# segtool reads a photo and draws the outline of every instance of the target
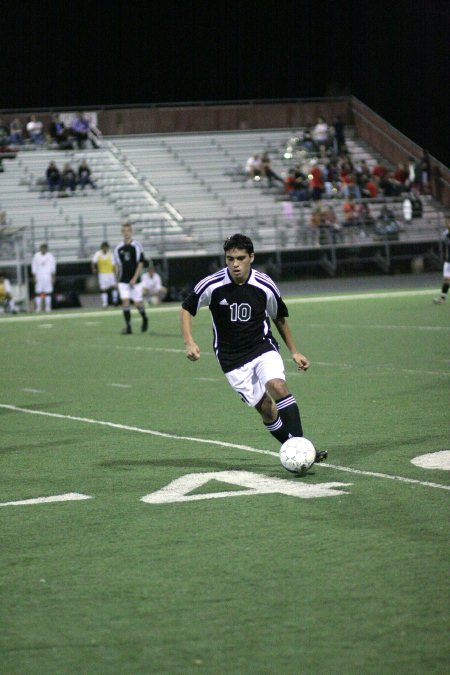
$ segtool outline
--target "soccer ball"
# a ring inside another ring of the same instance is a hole
[[[291,437],[280,447],[280,460],[283,467],[290,472],[305,475],[314,462],[316,456],[316,452],[314,446],[311,441],[303,437]]]

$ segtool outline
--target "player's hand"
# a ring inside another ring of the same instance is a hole
[[[298,366],[298,370],[305,371],[310,367],[310,363],[307,357],[302,354],[298,352],[293,354],[293,359],[297,366]]]
[[[186,355],[189,360],[193,361],[197,361],[200,357],[200,349],[196,343],[191,343],[187,345],[186,346]]]

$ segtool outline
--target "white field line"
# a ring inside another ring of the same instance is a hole
[[[145,429],[137,427],[82,417],[29,409],[8,404],[0,404],[0,408],[11,411],[84,423],[97,425],[122,430],[146,434],[159,437],[225,447],[261,454],[273,456],[278,458],[278,452],[260,449],[245,445],[231,443],[210,439],[176,435],[149,429]],[[434,488],[446,490],[450,490],[450,486],[399,476],[355,469],[338,465],[330,464],[326,462],[316,465],[323,468],[330,468],[356,475],[360,475],[393,480],[405,483],[414,484]]]
[[[286,304],[304,304],[328,302],[353,301],[392,298],[400,298],[420,296],[432,296],[437,293],[431,289],[421,289],[419,290],[410,290],[388,291],[373,292],[338,295],[295,297],[285,297]],[[3,320],[7,322],[36,321],[44,321],[77,318],[88,320],[93,317],[110,317],[121,313],[120,307],[107,312],[103,310],[91,310],[87,309],[81,312],[77,311],[62,312],[58,311],[54,311],[50,314],[31,314],[23,316],[18,315],[4,318]],[[180,308],[180,303],[174,303],[168,306],[154,307],[148,310],[150,315],[155,313],[178,312]]]

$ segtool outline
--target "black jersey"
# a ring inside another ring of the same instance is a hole
[[[446,262],[450,262],[450,232],[447,228],[443,233],[442,238],[443,243],[443,247],[444,261]]]
[[[123,242],[117,245],[114,250],[114,260],[119,270],[118,282],[128,283],[133,277],[139,262],[144,262],[144,255],[142,246],[137,241],[133,240],[130,244],[126,244]]]
[[[278,351],[279,345],[271,333],[270,318],[277,319],[288,316],[288,310],[280,295],[278,288],[269,276],[252,268],[245,284],[239,285],[232,280],[226,267],[222,270],[201,280],[183,303],[182,307],[194,316],[201,307],[209,306],[213,324],[213,348],[223,371],[228,372],[245,364],[267,351]]]

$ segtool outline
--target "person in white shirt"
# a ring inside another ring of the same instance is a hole
[[[143,275],[141,284],[143,297],[147,298],[149,303],[159,304],[164,299],[167,294],[167,288],[162,285],[162,281],[160,276],[156,271],[153,262],[149,260],[147,272]]]
[[[34,285],[35,301],[35,310],[40,312],[43,304],[46,312],[51,312],[51,300],[54,286],[56,271],[56,261],[54,256],[48,251],[48,247],[46,243],[40,245],[40,250],[34,256],[32,262],[32,273]]]
[[[45,140],[43,132],[43,122],[37,119],[36,115],[31,115],[30,121],[26,124],[26,129],[30,139],[34,143],[39,144],[43,144]]]

